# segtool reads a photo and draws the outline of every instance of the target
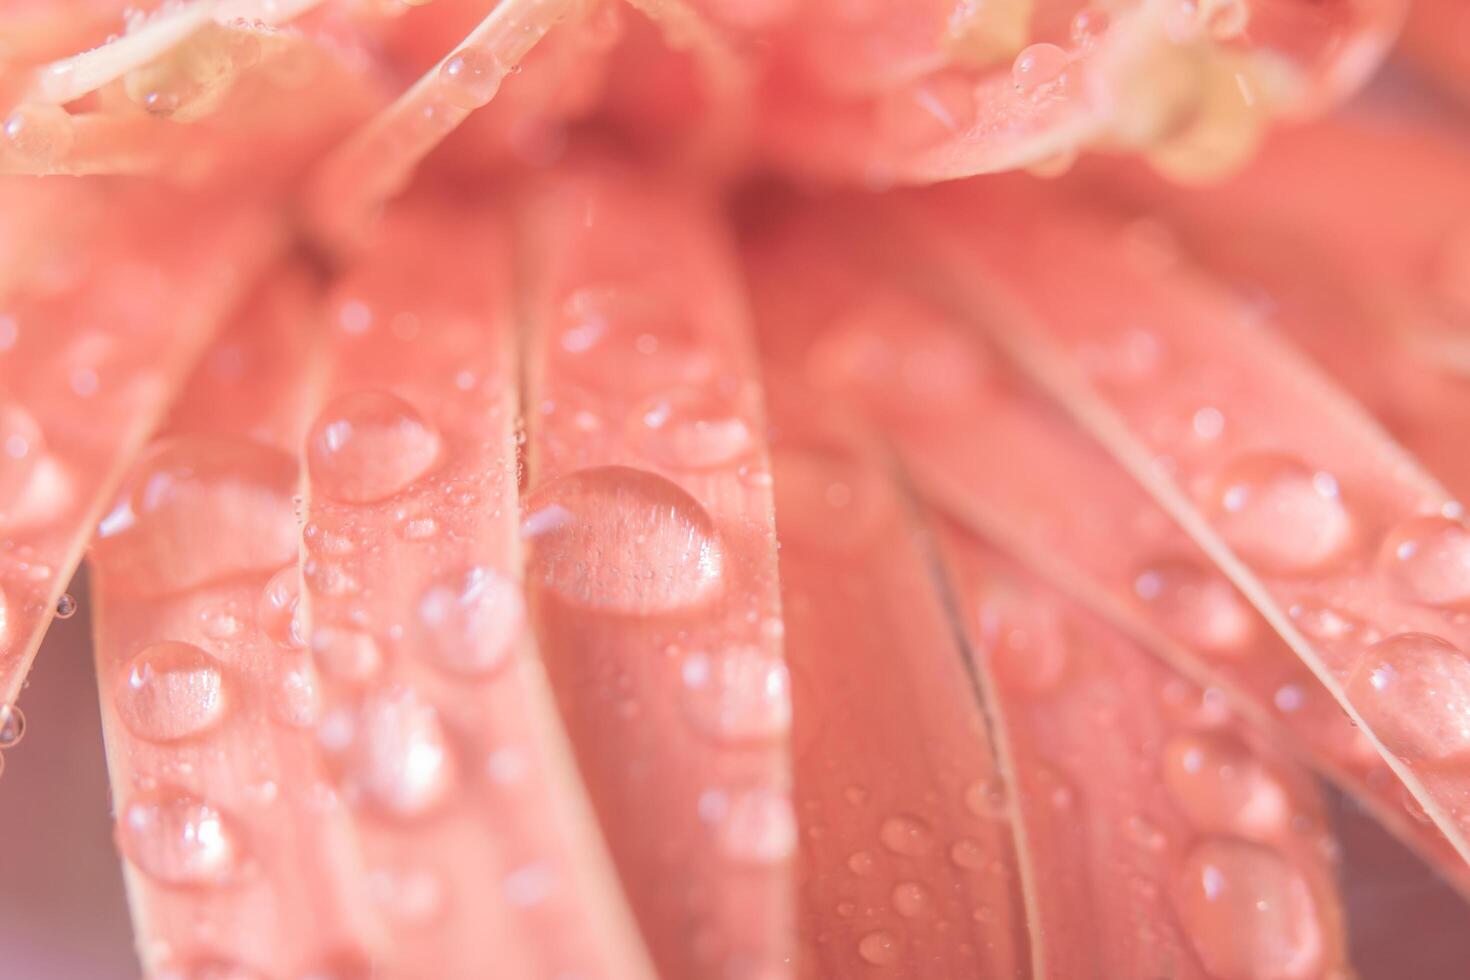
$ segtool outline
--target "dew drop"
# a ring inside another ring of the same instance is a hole
[[[1213,505],[1218,527],[1226,541],[1244,560],[1265,570],[1281,574],[1302,574],[1322,569],[1341,559],[1353,543],[1353,521],[1341,499],[1335,479],[1322,471],[1313,471],[1292,457],[1263,454],[1238,458],[1223,471],[1217,484],[1218,493]]]
[[[984,847],[974,839],[964,838],[955,842],[951,847],[949,852],[951,861],[956,867],[968,871],[982,871],[990,864],[990,859]]]
[[[215,726],[226,713],[226,696],[224,680],[218,665],[203,649],[185,642],[165,641],[146,646],[129,661],[121,675],[116,695],[116,708],[124,724],[138,737],[151,742],[168,742],[200,734]]]
[[[1463,523],[1436,516],[1412,518],[1393,528],[1385,538],[1378,556],[1378,568],[1403,594],[1416,601],[1437,606],[1457,606],[1470,602],[1470,530]]]
[[[354,738],[352,776],[375,803],[392,815],[409,819],[427,813],[448,795],[455,781],[455,771],[445,731],[435,709],[408,687],[394,687],[372,694],[362,706]]]
[[[1303,978],[1315,976],[1321,968],[1324,952],[1323,927],[1308,884],[1300,872],[1275,852],[1256,845],[1232,840],[1210,840],[1197,846],[1185,861],[1178,898],[1178,914],[1207,973],[1222,980],[1255,980],[1260,977]]]
[[[505,74],[504,69],[489,49],[477,47],[467,47],[454,52],[441,66],[438,76],[440,88],[449,104],[464,109],[476,109],[490,102],[496,94]]]
[[[268,581],[257,604],[257,619],[260,627],[273,642],[286,649],[302,649],[305,645],[299,613],[301,578],[298,568],[293,565],[279,571]]]
[[[296,559],[299,531],[292,501],[297,479],[295,461],[284,453],[248,441],[181,437],[157,443],[145,458],[125,505],[104,523],[92,555],[119,587],[144,595],[168,594],[244,574],[274,570]]]
[[[1188,559],[1170,559],[1150,564],[1134,578],[1134,592],[1157,617],[1164,630],[1187,645],[1210,654],[1228,656],[1250,653],[1248,645],[1255,632],[1254,612],[1224,577]]]
[[[390,392],[372,390],[349,393],[332,402],[314,424],[307,446],[308,469],[315,484],[325,495],[348,503],[366,503],[391,498],[424,475],[435,464],[441,449],[439,435],[413,406]]]
[[[1287,829],[1291,815],[1290,801],[1281,782],[1246,746],[1231,736],[1214,734],[1189,734],[1173,737],[1165,747],[1163,769],[1164,783],[1179,806],[1199,830],[1251,839],[1269,839]]]
[[[743,863],[767,865],[776,864],[790,859],[797,848],[797,824],[789,799],[782,794],[764,789],[754,789],[737,794],[730,801],[718,829],[718,842],[721,853],[731,860]]]
[[[503,574],[488,566],[474,566],[428,588],[419,599],[417,648],[436,665],[450,672],[468,675],[486,675],[506,663],[524,624],[525,610],[519,586]]]
[[[321,696],[314,670],[309,662],[285,665],[280,671],[271,691],[270,708],[273,715],[281,724],[296,728],[310,728],[317,724],[321,711]]]
[[[864,961],[875,966],[893,965],[902,958],[902,947],[898,938],[888,931],[878,930],[866,934],[858,941],[858,952]]]
[[[1071,20],[1069,29],[1070,37],[1075,44],[1084,48],[1093,44],[1105,34],[1110,24],[1110,19],[1106,11],[1096,7],[1085,7],[1077,12]]]
[[[933,897],[923,885],[917,882],[900,882],[892,890],[891,901],[895,912],[906,918],[918,918],[930,915],[935,911]]]
[[[726,742],[748,742],[779,738],[790,730],[792,710],[789,674],[784,660],[756,647],[744,647],[715,655],[692,653],[682,664],[682,701],[687,719],[703,734]]]
[[[0,749],[9,749],[20,743],[26,733],[26,718],[23,712],[18,706],[12,705],[0,706]]]
[[[586,469],[554,480],[535,491],[528,501],[521,529],[529,542],[528,577],[574,606],[631,615],[666,613],[702,604],[721,591],[724,557],[712,518],[694,498],[673,482],[650,472],[617,466]]]
[[[28,103],[17,107],[6,119],[3,126],[4,136],[10,148],[28,162],[42,166],[56,164],[65,158],[72,149],[75,134],[71,115],[60,106],[48,103]]]
[[[55,617],[60,620],[69,620],[78,612],[79,605],[76,599],[69,593],[64,593],[58,598],[55,609]]]
[[[120,846],[129,859],[144,873],[166,884],[198,886],[221,884],[235,876],[239,869],[241,850],[233,828],[215,807],[198,799],[180,797],[164,800],[131,802],[122,812],[119,827]]]
[[[1057,45],[1048,43],[1039,43],[1028,46],[1017,55],[1012,67],[1012,80],[1018,95],[1031,96],[1045,93],[1059,80],[1068,67],[1069,57],[1066,51]]]
[[[720,466],[749,453],[754,442],[751,424],[736,411],[728,400],[707,391],[685,389],[650,397],[633,414],[631,439],[650,460],[678,469],[706,469]]]
[[[968,810],[977,817],[993,820],[1005,820],[1009,818],[1009,803],[1005,785],[996,779],[981,779],[968,785],[964,794],[964,801]]]
[[[1470,758],[1470,662],[1462,651],[1444,640],[1425,633],[1404,633],[1389,637],[1368,649],[1354,669],[1346,684],[1346,696],[1368,727],[1389,750],[1408,761],[1424,763],[1448,762]]]
[[[852,873],[861,877],[865,877],[871,875],[875,869],[876,863],[872,853],[865,851],[859,851],[850,855],[847,861],[847,866]]]
[[[322,626],[312,632],[311,650],[315,664],[327,675],[338,680],[358,684],[365,682],[377,675],[383,664],[383,653],[374,637],[365,631],[349,628]]]
[[[45,452],[45,441],[39,424],[31,414],[19,404],[8,400],[0,399],[0,512],[9,512],[20,503],[37,472],[38,465]]]
[[[880,827],[879,838],[884,847],[896,854],[911,857],[923,856],[932,849],[934,842],[934,833],[927,823],[915,816],[901,814],[885,820]]]

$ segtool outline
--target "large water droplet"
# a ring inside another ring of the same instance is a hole
[[[1433,516],[1413,518],[1398,525],[1388,533],[1380,549],[1378,560],[1380,570],[1406,595],[1417,601],[1438,606],[1455,606],[1470,602],[1470,529],[1460,522]]]
[[[1277,853],[1259,846],[1238,841],[1212,840],[1195,847],[1184,863],[1178,898],[1179,916],[1207,972],[1220,980],[1258,980],[1262,977],[1301,980],[1318,975],[1324,952],[1323,929],[1310,888],[1301,873]]]
[[[1283,786],[1272,772],[1239,741],[1229,736],[1210,734],[1177,735],[1166,745],[1163,766],[1164,782],[1181,808],[1200,830],[1255,839],[1267,839],[1287,829],[1291,816],[1290,802]]]
[[[58,163],[66,157],[73,146],[75,133],[71,115],[60,106],[48,103],[27,103],[19,106],[6,118],[3,127],[4,136],[11,149],[29,163],[43,166]]]
[[[743,647],[720,654],[693,653],[682,664],[683,699],[686,715],[698,730],[720,741],[741,742],[778,738],[790,730],[792,712],[789,674],[784,660],[756,647]]]
[[[928,824],[916,816],[901,814],[885,820],[880,826],[879,839],[887,849],[897,854],[910,857],[922,856],[932,849],[934,842],[934,833]]]
[[[408,818],[425,814],[447,796],[455,781],[455,770],[446,734],[435,709],[409,688],[395,687],[372,694],[362,706],[355,734],[352,776],[373,801],[393,815]]]
[[[1047,93],[1066,71],[1070,60],[1066,51],[1057,45],[1048,43],[1039,43],[1028,46],[1017,55],[1012,67],[1012,78],[1016,91],[1024,97]]]
[[[1422,633],[1405,633],[1386,638],[1366,651],[1346,683],[1346,696],[1371,731],[1394,753],[1413,762],[1448,762],[1470,757],[1470,660],[1458,649],[1441,638]]]
[[[329,497],[354,504],[388,499],[422,477],[435,463],[441,450],[438,433],[411,404],[386,391],[360,391],[341,396],[331,403],[314,424],[307,445],[307,463],[315,486]]]
[[[788,860],[795,852],[797,844],[797,823],[789,800],[785,795],[765,789],[756,789],[737,794],[730,800],[719,826],[718,839],[721,852],[732,860],[754,864],[775,864]]]
[[[212,885],[224,883],[236,875],[241,859],[241,848],[232,826],[216,808],[205,802],[187,796],[160,800],[131,802],[124,809],[119,820],[119,842],[123,851],[139,869],[159,881],[174,885]]]
[[[1163,629],[1189,646],[1206,653],[1229,656],[1249,652],[1248,644],[1255,634],[1255,613],[1224,577],[1188,559],[1171,559],[1150,564],[1134,578],[1134,592],[1154,613]]]
[[[528,580],[546,587],[572,605],[631,615],[664,613],[700,604],[714,597],[722,586],[723,552],[710,515],[692,496],[672,482],[651,472],[612,466],[579,471],[544,485],[530,496],[522,526],[529,543]]]
[[[135,655],[123,671],[116,693],[116,707],[123,722],[136,736],[149,741],[167,742],[199,734],[213,727],[223,717],[226,707],[225,684],[218,664],[202,649],[190,643],[166,641],[147,646]]]
[[[720,466],[751,452],[754,441],[751,423],[736,411],[731,401],[704,390],[685,389],[655,396],[643,403],[632,417],[632,440],[649,459],[675,469],[703,469]]]
[[[276,569],[296,559],[298,530],[292,498],[296,487],[296,465],[289,455],[248,441],[183,437],[156,443],[135,476],[127,502],[104,522],[101,536],[94,544],[94,555],[115,587],[147,595],[168,594],[244,574]]]
[[[1353,521],[1341,498],[1336,481],[1328,474],[1310,469],[1299,461],[1286,456],[1263,454],[1238,458],[1223,471],[1217,483],[1213,511],[1223,538],[1244,560],[1267,571],[1282,574],[1301,574],[1321,569],[1341,559],[1354,541]]]
[[[484,566],[475,566],[427,589],[421,597],[418,606],[419,633],[414,638],[414,645],[439,667],[453,672],[476,675],[487,674],[506,662],[524,623],[524,607],[519,586],[501,573]]]

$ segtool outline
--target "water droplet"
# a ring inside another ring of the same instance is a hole
[[[1048,43],[1039,43],[1028,46],[1017,55],[1012,67],[1012,80],[1018,94],[1025,96],[1044,94],[1060,79],[1067,69],[1070,59],[1066,51],[1057,45]]]
[[[886,819],[880,827],[879,838],[884,847],[896,854],[911,857],[923,856],[932,849],[934,842],[933,830],[923,820],[911,815],[899,815]]]
[[[1470,756],[1470,664],[1463,652],[1441,638],[1422,633],[1404,633],[1387,638],[1367,650],[1346,683],[1346,696],[1367,725],[1389,750],[1407,760],[1424,763],[1456,761]]]
[[[1255,615],[1251,608],[1223,576],[1188,559],[1171,559],[1150,564],[1134,578],[1134,592],[1155,614],[1164,630],[1184,643],[1203,652],[1218,655],[1239,655],[1250,652],[1248,644],[1255,634]]]
[[[556,351],[570,370],[596,389],[606,389],[610,377],[626,390],[649,392],[688,386],[701,386],[714,372],[718,362],[709,342],[683,307],[684,302],[653,282],[580,288],[568,297],[564,306],[564,324]]]
[[[784,660],[756,647],[743,647],[716,655],[693,653],[682,664],[682,700],[686,715],[699,731],[721,741],[742,742],[779,738],[790,729],[792,710],[789,675]]]
[[[418,618],[421,631],[414,639],[414,646],[439,667],[452,672],[470,675],[486,675],[506,663],[524,624],[524,605],[519,586],[504,575],[487,566],[475,566],[426,589],[418,602]]]
[[[863,960],[872,965],[879,966],[893,965],[902,958],[902,947],[900,941],[892,933],[882,930],[866,933],[858,942],[858,951]]]
[[[12,705],[0,706],[0,749],[9,749],[18,744],[24,737],[26,730],[26,719],[24,713],[18,706]]]
[[[391,498],[424,475],[435,464],[441,449],[439,435],[413,406],[397,396],[386,391],[360,391],[341,396],[331,403],[316,421],[308,441],[307,464],[314,483],[327,496],[350,503],[365,503]]]
[[[1238,841],[1214,840],[1198,845],[1185,860],[1177,908],[1189,938],[1209,974],[1222,980],[1254,980],[1261,977],[1310,977],[1320,972],[1324,951],[1323,928],[1311,891],[1301,873],[1278,854],[1259,846]]]
[[[894,911],[906,918],[917,918],[933,914],[934,909],[933,897],[923,885],[917,882],[900,882],[894,887],[891,898]]]
[[[234,830],[224,816],[212,805],[188,796],[168,799],[132,802],[123,809],[119,825],[119,842],[124,853],[144,873],[166,884],[199,886],[220,884],[236,876],[241,859],[241,849]]]
[[[990,865],[990,858],[984,847],[976,839],[964,838],[955,842],[951,847],[949,852],[952,863],[958,868],[969,871],[981,871]]]
[[[1110,24],[1110,19],[1106,11],[1095,7],[1087,7],[1078,11],[1071,20],[1069,33],[1073,42],[1080,47],[1085,48],[1093,44],[1105,34]]]
[[[462,109],[477,109],[494,99],[506,71],[488,48],[468,47],[457,51],[444,61],[438,75],[440,89],[449,103]]]
[[[378,806],[398,817],[409,818],[426,814],[449,794],[455,780],[454,765],[444,728],[435,709],[408,687],[394,687],[372,694],[362,706],[355,734],[352,776]]]
[[[705,390],[684,389],[651,397],[633,413],[631,438],[644,454],[654,461],[674,468],[687,469],[705,469],[720,466],[749,453],[754,442],[751,424],[736,411],[730,400]]]
[[[1142,816],[1134,815],[1124,819],[1124,832],[1128,839],[1144,850],[1157,853],[1163,851],[1168,845],[1168,838],[1153,822]]]
[[[731,860],[755,864],[776,864],[790,859],[797,848],[797,824],[789,799],[782,794],[764,789],[756,789],[740,793],[731,798],[718,830],[718,841],[721,852]]]
[[[1260,759],[1234,737],[1212,734],[1190,734],[1173,737],[1165,748],[1163,770],[1165,785],[1186,815],[1202,831],[1256,839],[1268,839],[1283,832],[1289,824],[1291,813],[1290,801],[1282,784]]]
[[[1436,516],[1414,518],[1398,525],[1389,532],[1380,548],[1378,566],[1382,573],[1406,595],[1414,600],[1436,606],[1456,606],[1470,602],[1470,530],[1463,523]]]
[[[31,414],[20,405],[12,401],[0,399],[0,512],[9,512],[20,503],[36,474],[39,463],[46,451],[44,438],[39,424]]]
[[[135,478],[126,505],[107,520],[93,547],[93,556],[117,588],[146,595],[168,594],[248,573],[272,571],[296,559],[299,531],[292,502],[297,477],[294,459],[284,453],[248,441],[183,437],[161,441],[150,450]]]
[[[1293,458],[1278,455],[1262,454],[1239,458],[1222,471],[1213,510],[1222,536],[1245,561],[1277,574],[1302,574],[1318,570],[1342,558],[1354,540],[1353,518],[1342,503],[1336,482],[1329,474],[1312,470]]]
[[[218,664],[202,649],[189,643],[166,641],[146,646],[129,661],[120,678],[115,703],[120,717],[129,730],[142,739],[155,742],[174,741],[203,733],[219,722],[226,710],[225,684]]]
[[[546,484],[531,495],[522,527],[529,541],[528,580],[545,586],[572,605],[631,615],[665,613],[704,603],[715,596],[723,585],[723,552],[710,515],[692,496],[671,481],[650,472],[614,466],[579,471]]]
[[[1355,632],[1363,625],[1351,616],[1328,606],[1313,604],[1293,604],[1289,610],[1289,614],[1303,633],[1310,638],[1320,640],[1338,640]]]
[[[3,126],[4,136],[11,149],[28,162],[42,166],[55,164],[63,160],[70,152],[74,141],[74,127],[71,115],[60,106],[48,103],[28,103],[17,107],[6,119]]]
[[[1065,678],[1071,658],[1069,631],[1066,624],[1048,608],[1034,605],[1016,593],[988,589],[981,594],[979,612],[979,636],[999,681],[1013,690],[1035,696],[1054,690]]]
[[[55,609],[55,618],[62,620],[68,620],[75,615],[79,607],[77,600],[69,593],[64,593],[58,598]]]
[[[257,604],[257,619],[260,627],[273,642],[287,649],[302,649],[305,644],[299,613],[301,578],[299,569],[294,565],[278,571],[267,583]]]
[[[284,664],[271,690],[270,709],[276,720],[285,725],[297,728],[309,728],[316,725],[321,712],[321,696],[314,670],[309,662]]]
[[[964,795],[964,801],[967,809],[977,817],[994,820],[1007,820],[1010,814],[1008,796],[1005,785],[997,779],[984,779],[973,782],[967,786]]]
[[[367,632],[355,629],[324,626],[313,631],[311,645],[313,658],[318,667],[330,677],[351,683],[362,683],[374,677],[382,667],[383,654],[376,640]]]
[[[876,863],[872,853],[865,851],[858,851],[849,856],[847,863],[848,868],[853,874],[864,877],[872,874],[875,869]]]

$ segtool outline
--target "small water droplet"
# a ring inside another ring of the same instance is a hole
[[[716,596],[723,584],[723,552],[710,515],[695,499],[673,482],[650,472],[617,466],[582,470],[546,484],[531,494],[521,529],[529,543],[528,580],[544,586],[573,605],[622,614],[641,615],[664,613],[701,604]]]
[[[964,801],[967,809],[977,817],[994,820],[1007,820],[1010,814],[1008,796],[1005,785],[997,779],[981,779],[973,782],[967,786],[964,795]]]
[[[1325,568],[1341,559],[1354,541],[1353,519],[1342,502],[1335,479],[1321,471],[1313,471],[1299,461],[1286,456],[1263,454],[1238,458],[1221,473],[1213,506],[1220,533],[1231,547],[1248,563],[1277,574],[1303,574]]]
[[[348,503],[366,503],[390,498],[414,483],[435,465],[441,450],[439,435],[415,408],[398,396],[384,391],[360,391],[341,396],[331,403],[316,421],[308,441],[307,461],[312,480],[325,495]]]
[[[718,362],[710,345],[691,316],[683,308],[683,301],[656,284],[639,282],[582,288],[570,294],[563,305],[564,324],[556,350],[569,369],[593,387],[606,388],[608,378],[616,378],[628,391],[649,392],[671,388],[702,385],[715,371]]]
[[[1203,831],[1261,840],[1269,839],[1285,831],[1291,816],[1290,801],[1283,785],[1264,763],[1238,740],[1230,736],[1215,734],[1190,734],[1173,737],[1165,748],[1163,771],[1165,785],[1186,815]]]
[[[192,644],[174,641],[165,641],[146,646],[128,662],[117,689],[115,704],[120,717],[129,730],[142,739],[155,742],[167,742],[201,734],[216,725],[226,713],[226,695],[224,679],[217,663],[202,649]]]
[[[1067,69],[1070,58],[1066,51],[1057,45],[1048,43],[1039,43],[1028,46],[1017,55],[1012,67],[1012,80],[1018,95],[1033,96],[1046,93],[1060,79]]]
[[[1095,7],[1086,7],[1075,13],[1070,23],[1069,33],[1073,42],[1080,47],[1085,48],[1091,46],[1105,34],[1110,24],[1110,18],[1105,10]]]
[[[348,683],[361,684],[375,677],[383,665],[383,651],[371,634],[358,629],[323,626],[313,631],[311,645],[314,662],[328,676]]]
[[[916,816],[901,814],[887,819],[880,825],[879,838],[884,847],[896,854],[912,857],[922,856],[932,849],[934,842],[933,832],[929,825]]]
[[[933,897],[923,885],[917,882],[901,882],[894,886],[891,898],[894,911],[906,918],[916,918],[931,915],[934,909]]]
[[[278,571],[267,583],[257,604],[257,619],[260,627],[273,642],[287,649],[302,649],[305,644],[299,613],[301,578],[299,569],[293,565]]]
[[[443,63],[438,74],[439,85],[447,101],[462,109],[476,109],[490,102],[496,94],[506,72],[489,48],[466,47],[451,54]]]
[[[872,874],[877,864],[872,854],[866,851],[858,851],[849,856],[847,863],[848,868],[853,874],[864,877]]]
[[[309,728],[316,725],[321,712],[321,696],[314,670],[309,662],[284,664],[271,691],[270,709],[276,720],[285,725],[297,728]]]
[[[964,838],[955,842],[951,847],[949,852],[951,861],[956,867],[968,871],[981,871],[990,865],[990,857],[986,850],[978,841],[968,838]]]
[[[3,130],[6,141],[13,151],[30,163],[43,166],[59,163],[70,153],[74,142],[74,127],[71,115],[59,105],[47,103],[27,103],[19,106],[5,119]]]
[[[1281,856],[1258,845],[1228,840],[1209,840],[1197,846],[1185,860],[1178,903],[1179,916],[1199,958],[1210,975],[1225,980],[1253,980],[1260,977],[1309,977],[1319,973],[1324,955],[1323,927],[1310,888],[1301,873]]]
[[[1422,763],[1452,762],[1470,757],[1470,661],[1459,649],[1440,638],[1425,633],[1406,633],[1388,637],[1365,652],[1346,683],[1346,696],[1367,725],[1388,749],[1406,760]]]
[[[682,666],[682,700],[686,716],[700,732],[722,741],[747,742],[778,738],[789,731],[792,713],[790,680],[785,661],[756,647],[742,647],[715,655],[698,652],[688,655]]]
[[[521,636],[525,617],[524,605],[519,586],[505,575],[488,566],[474,566],[427,589],[418,602],[418,635],[414,637],[414,646],[436,665],[453,673],[481,676],[491,673],[508,661],[516,640]]]
[[[26,730],[26,718],[23,712],[18,706],[12,705],[0,706],[0,749],[9,749],[18,744],[24,737]]]
[[[898,938],[888,931],[878,930],[866,934],[858,941],[858,951],[863,960],[874,966],[894,965],[902,958],[902,946]]]
[[[1470,530],[1463,523],[1436,516],[1412,518],[1394,527],[1385,538],[1378,555],[1378,568],[1403,594],[1416,601],[1437,606],[1457,606],[1470,602]]]
[[[79,605],[76,599],[69,593],[64,593],[58,598],[55,610],[56,619],[65,620],[72,618],[78,610]]]
[[[39,424],[30,412],[14,401],[0,398],[0,512],[10,512],[21,502],[37,473],[37,468],[46,451],[45,441]]]
[[[135,865],[146,874],[167,884],[200,886],[222,884],[237,874],[241,860],[241,849],[234,830],[224,816],[212,805],[188,796],[167,799],[132,802],[124,808],[119,820],[119,839],[122,850]]]

